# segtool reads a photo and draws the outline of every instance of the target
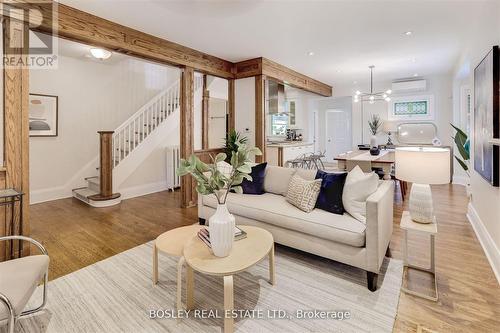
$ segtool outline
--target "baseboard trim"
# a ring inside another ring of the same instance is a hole
[[[469,184],[470,180],[468,177],[464,176],[453,176],[452,183],[454,184],[467,186],[465,185]]]
[[[500,251],[488,232],[473,205],[469,202],[467,214],[467,217],[482,247],[499,284],[500,284]]]
[[[120,188],[118,192],[120,192],[122,196],[122,200],[128,199],[158,192],[165,191],[168,189],[166,180],[161,182],[151,183],[131,187],[125,188]]]
[[[57,187],[46,189],[39,190],[35,190],[30,192],[30,204],[35,204],[47,202],[62,199],[68,198],[72,197],[72,192],[67,190],[64,186],[60,186],[62,187]]]

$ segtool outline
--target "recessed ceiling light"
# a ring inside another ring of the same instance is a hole
[[[404,33],[407,37],[408,36],[412,35],[412,31],[407,31]]]
[[[414,77],[418,77],[418,73],[414,73],[413,75]]]
[[[112,54],[113,53],[109,51],[101,48],[93,48],[89,50],[91,51],[90,52],[94,58],[101,60],[105,60],[110,58]]]
[[[312,51],[310,51],[306,54],[308,54],[308,56],[314,56],[314,52]]]

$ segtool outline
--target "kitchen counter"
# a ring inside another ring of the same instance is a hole
[[[314,144],[309,142],[295,141],[289,141],[285,142],[280,142],[268,143],[266,146],[266,159],[269,165],[286,166],[288,165],[287,161],[288,162],[305,155],[308,155],[314,153]]]
[[[296,147],[313,145],[314,144],[310,142],[296,141],[284,141],[282,142],[277,142],[267,143],[266,146],[269,147],[275,147],[279,148],[280,147]]]

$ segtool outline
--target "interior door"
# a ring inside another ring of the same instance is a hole
[[[334,110],[326,110],[326,140],[325,144],[327,161],[333,162],[334,157],[341,153],[351,150],[351,130],[350,113],[343,110],[336,109]]]

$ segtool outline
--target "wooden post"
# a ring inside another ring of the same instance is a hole
[[[28,112],[29,86],[29,69],[21,63],[25,61],[24,56],[28,55],[29,40],[28,36],[29,30],[28,23],[4,16],[4,21],[2,26],[4,39],[4,52],[10,51],[6,56],[15,58],[14,64],[19,64],[5,67],[3,71],[4,81],[3,87],[4,91],[4,136],[4,155],[5,163],[4,168],[0,172],[0,188],[13,188],[26,194],[23,201],[23,213],[22,220],[18,210],[14,210],[14,230],[22,230],[22,235],[29,236],[30,232],[29,217],[29,121]],[[10,227],[4,223],[11,220],[11,211],[3,208],[0,211],[0,236],[12,233]],[[6,259],[10,250],[8,241],[0,245],[0,259]],[[23,241],[23,255],[29,255],[30,250],[29,243]],[[17,251],[17,241],[14,246],[14,251]]]
[[[208,129],[209,123],[209,98],[210,98],[208,89],[207,88],[207,75],[203,75],[203,82],[202,93],[203,91],[202,100],[202,149],[204,150],[209,148],[208,138],[209,136],[209,127]]]
[[[230,130],[236,129],[235,128],[235,80],[233,79],[228,79],[228,126],[227,131],[229,134]]]
[[[97,195],[89,196],[89,199],[96,201],[112,200],[120,197],[120,193],[113,193],[112,177],[113,165],[112,139],[114,131],[98,131],[100,138],[100,193]]]
[[[186,159],[194,152],[194,71],[192,67],[184,67],[181,74],[180,105],[180,150],[181,158]],[[190,175],[186,175],[181,178],[181,207],[190,207],[196,205],[197,198],[196,191],[194,191],[194,181]]]
[[[264,99],[265,101],[264,76],[262,75],[257,75],[255,78],[255,146],[259,148],[262,152],[262,156],[256,156],[256,162],[260,163],[266,161],[266,155],[265,146],[266,142],[265,127],[265,114]]]
[[[112,181],[112,167],[113,169],[112,160],[112,138],[114,131],[99,131],[100,137],[100,192],[101,196],[105,197],[109,197],[113,194]]]

